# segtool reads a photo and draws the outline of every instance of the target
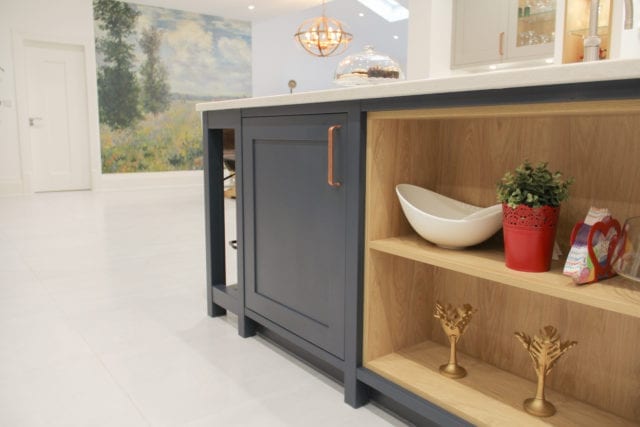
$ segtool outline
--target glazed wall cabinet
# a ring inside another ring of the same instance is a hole
[[[562,207],[558,238],[566,254],[572,225],[583,218],[590,206],[607,207],[621,219],[640,213],[640,184],[637,165],[640,154],[640,100],[535,104],[382,111],[368,113],[363,356],[363,372],[372,372],[475,425],[537,425],[543,421],[524,413],[521,402],[536,393],[535,375],[528,355],[514,336],[515,330],[535,334],[545,325],[556,326],[564,339],[579,342],[557,365],[549,377],[547,398],[557,406],[558,413],[544,422],[565,426],[635,425],[640,422],[640,292],[636,284],[618,277],[579,288],[561,274],[562,264],[557,261],[549,273],[522,273],[505,268],[501,235],[478,246],[463,250],[440,249],[415,235],[404,216],[393,188],[402,182],[417,185],[477,206],[496,204],[495,184],[506,170],[511,170],[524,159],[549,160],[551,167],[576,178],[571,197]],[[449,343],[432,311],[436,301],[458,305],[468,303],[479,310],[459,344],[460,364],[468,370],[468,376],[456,381],[440,375],[438,367],[448,361]]]
[[[453,21],[452,66],[459,67],[541,58],[553,56],[556,18],[556,0],[456,0],[454,4]]]

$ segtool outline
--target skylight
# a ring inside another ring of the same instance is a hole
[[[362,4],[389,22],[394,22],[406,19],[409,17],[409,10],[394,0],[357,0]]]

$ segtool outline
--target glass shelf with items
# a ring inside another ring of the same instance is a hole
[[[554,8],[554,10],[545,11],[533,13],[529,15],[520,15],[519,11],[518,20],[524,22],[528,24],[533,24],[541,22],[555,21],[555,16],[556,12]]]
[[[526,18],[534,16],[540,16],[544,14],[549,14],[554,15],[556,10],[556,0],[518,0],[518,18]]]
[[[538,1],[536,2],[519,0],[518,6],[517,34],[516,45],[517,48],[546,44],[554,42],[555,38],[556,9],[554,1]]]

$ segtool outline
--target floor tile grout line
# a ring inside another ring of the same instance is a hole
[[[139,406],[121,383],[117,379],[106,365],[101,357],[91,345],[83,333],[71,324],[68,313],[61,309],[59,304],[55,304],[56,310],[68,328],[78,335],[85,344],[93,356],[99,363],[114,383],[123,394],[147,425],[147,426],[151,427],[152,425],[151,421],[147,418]],[[50,299],[56,301],[56,296],[48,290],[44,289]],[[35,274],[42,288],[45,288],[40,275],[36,270]]]
[[[118,380],[111,371],[100,356],[96,354],[96,358],[112,380],[125,395],[128,401],[132,404],[136,411],[141,417],[144,421],[149,427],[153,426],[153,423],[145,415],[143,411],[136,402],[135,400],[126,389]],[[91,352],[94,352],[93,348]]]

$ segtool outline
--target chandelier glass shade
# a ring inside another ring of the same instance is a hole
[[[294,36],[300,45],[309,53],[315,56],[322,57],[339,54],[345,51],[353,37],[350,33],[345,31],[341,22],[335,19],[326,17],[324,12],[322,16],[307,20],[302,23]]]

